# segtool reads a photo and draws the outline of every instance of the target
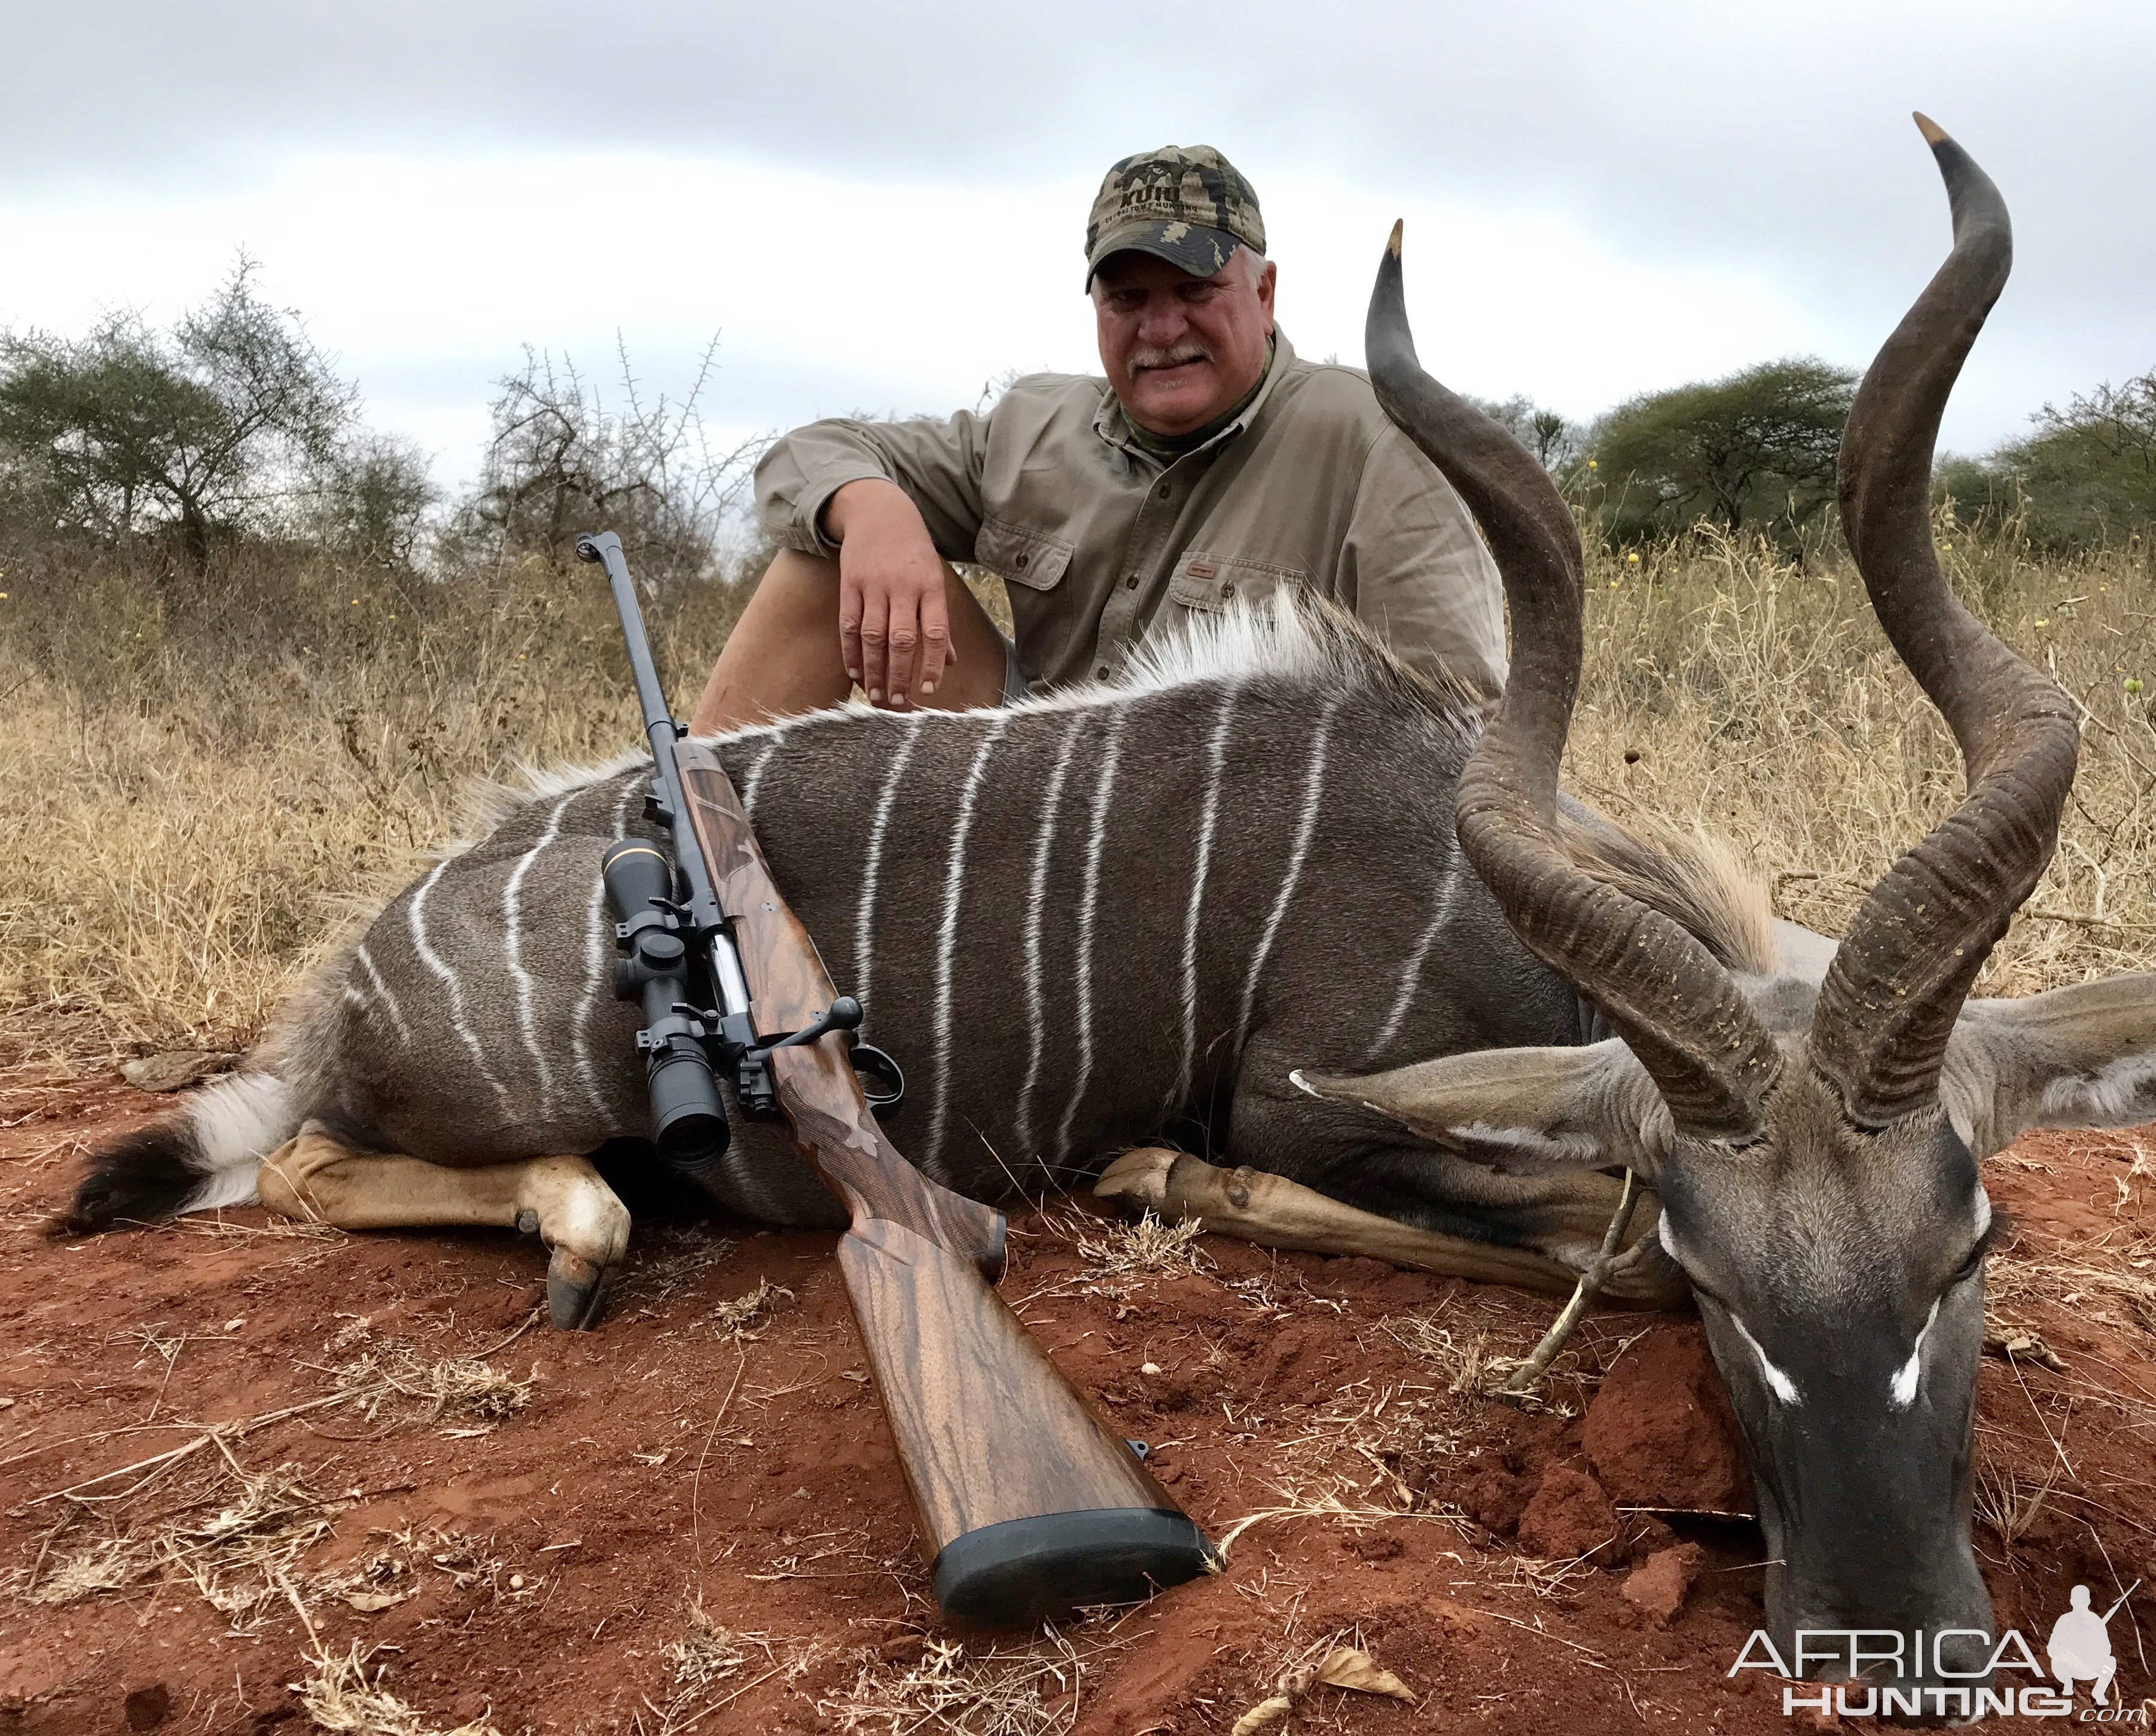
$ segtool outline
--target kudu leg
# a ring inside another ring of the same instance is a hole
[[[1601,1204],[1589,1229],[1583,1225],[1578,1264],[1529,1248],[1496,1246],[1418,1228],[1350,1206],[1281,1176],[1247,1168],[1223,1168],[1166,1148],[1145,1148],[1126,1153],[1102,1173],[1094,1192],[1130,1212],[1148,1210],[1170,1221],[1197,1220],[1207,1229],[1268,1247],[1373,1258],[1404,1268],[1568,1296],[1606,1229],[1610,1204]],[[1686,1288],[1646,1236],[1656,1215],[1643,1211],[1635,1217],[1633,1239],[1609,1265],[1600,1295],[1656,1307],[1681,1306]]]
[[[311,1125],[264,1161],[256,1186],[265,1207],[291,1217],[350,1230],[481,1225],[537,1232],[552,1251],[547,1283],[550,1312],[555,1326],[567,1329],[588,1328],[597,1318],[604,1272],[624,1256],[631,1221],[628,1211],[586,1158],[556,1156],[456,1169],[398,1155],[354,1153]]]

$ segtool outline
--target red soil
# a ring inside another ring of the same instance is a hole
[[[434,1728],[485,1718],[499,1731],[788,1732],[830,1728],[942,1655],[904,1497],[825,1237],[646,1218],[599,1331],[562,1336],[539,1322],[544,1255],[535,1243],[487,1234],[269,1235],[261,1213],[74,1244],[43,1235],[89,1143],[168,1103],[112,1083],[18,1075],[0,1083],[0,1733],[304,1731],[305,1610],[329,1655],[352,1648]],[[1624,1508],[1743,1510],[1750,1495],[1720,1388],[1690,1319],[1607,1313],[1591,1317],[1541,1415],[1448,1391],[1452,1369],[1410,1348],[1418,1321],[1493,1353],[1522,1354],[1553,1312],[1547,1298],[1205,1238],[1204,1272],[1132,1281],[1121,1296],[1086,1291],[1073,1231],[1100,1229],[1070,1206],[1018,1216],[1006,1289],[1063,1368],[1128,1435],[1150,1441],[1162,1479],[1217,1539],[1246,1516],[1327,1492],[1354,1517],[1281,1513],[1242,1530],[1224,1574],[1030,1647],[1065,1662],[1033,1728],[1129,1736],[1224,1731],[1306,1649],[1331,1639],[1363,1647],[1419,1697],[1414,1703],[1316,1687],[1282,1729],[1789,1730],[1774,1682],[1724,1675],[1759,1615],[1761,1538],[1748,1523]],[[2138,1574],[2156,1584],[2156,1492],[2148,1477],[2156,1391],[2146,1307],[2044,1267],[2066,1261],[2151,1276],[2152,1181],[2131,1135],[2033,1138],[1991,1166],[1991,1192],[2016,1225],[1994,1271],[1995,1312],[2045,1340],[2064,1365],[1985,1358],[1977,1451],[1989,1488],[2044,1497],[2017,1541],[1981,1523],[1976,1540],[2002,1620],[2041,1636],[2079,1581],[2104,1605]],[[243,1632],[171,1569],[60,1606],[31,1600],[102,1538],[202,1525],[239,1498],[234,1466],[303,1484],[322,1530]],[[240,1421],[331,1393],[336,1365],[402,1343],[425,1359],[478,1353],[534,1387],[526,1407],[492,1424],[410,1403],[313,1410],[202,1447],[123,1502],[137,1477],[87,1481],[200,1437],[199,1424]],[[699,1690],[680,1684],[670,1657],[698,1600],[711,1621],[753,1637],[743,1662]],[[2128,1705],[2152,1690],[2145,1589],[2110,1626]],[[767,1281],[792,1293],[739,1338],[713,1312]],[[986,1728],[961,1705],[896,1728]]]

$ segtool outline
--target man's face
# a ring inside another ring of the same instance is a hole
[[[1276,267],[1268,261],[1253,281],[1247,250],[1239,250],[1214,277],[1200,279],[1154,255],[1126,249],[1103,260],[1092,284],[1101,357],[1110,383],[1132,420],[1153,434],[1173,437],[1193,432],[1230,411],[1255,385],[1267,365],[1267,339],[1272,330]]]

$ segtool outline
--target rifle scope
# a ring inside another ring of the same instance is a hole
[[[612,846],[602,860],[602,876],[607,899],[617,919],[617,944],[623,955],[617,963],[614,987],[620,999],[641,1001],[645,1025],[636,1040],[646,1059],[654,1142],[669,1164],[695,1174],[721,1155],[730,1143],[730,1130],[690,989],[688,951],[676,925],[673,867],[663,852],[649,843],[630,838]]]

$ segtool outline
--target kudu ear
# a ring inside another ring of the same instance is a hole
[[[1675,1126],[1661,1095],[1625,1043],[1613,1039],[1583,1046],[1519,1048],[1473,1051],[1362,1076],[1296,1071],[1291,1081],[1314,1097],[1363,1107],[1400,1122],[1419,1135],[1512,1171],[1625,1164],[1651,1182],[1672,1143]]]
[[[1979,1158],[1989,1156],[2031,1127],[2123,1127],[2156,1119],[2156,973],[2137,973],[2061,989],[2026,999],[1969,1000],[1963,1004],[1939,1082],[1942,1099],[1962,1139]]]

